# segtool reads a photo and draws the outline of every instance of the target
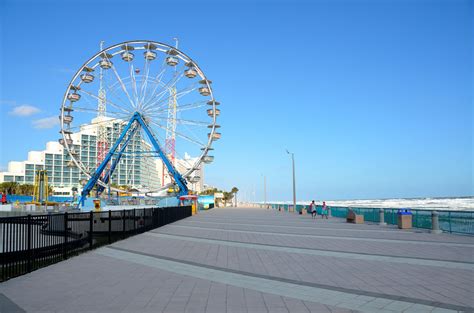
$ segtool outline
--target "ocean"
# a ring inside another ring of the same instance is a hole
[[[322,201],[326,201],[327,206],[355,207],[366,208],[406,208],[415,209],[438,210],[469,211],[474,211],[474,196],[464,197],[416,198],[404,198],[382,199],[352,200],[330,200],[314,199],[317,204],[322,204]],[[292,201],[268,201],[268,203],[279,204],[292,204]],[[297,204],[308,205],[311,203],[311,199],[306,201],[297,201]]]

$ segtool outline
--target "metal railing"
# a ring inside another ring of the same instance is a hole
[[[474,211],[459,211],[437,210],[435,211],[439,213],[439,226],[442,231],[452,233],[474,235]],[[335,206],[330,206],[329,209],[330,215],[334,217],[346,218],[348,209],[352,209],[357,214],[364,215],[364,221],[379,223],[380,221],[380,208],[339,207]],[[412,209],[412,226],[416,228],[432,229],[432,210],[424,209]],[[397,225],[397,214],[399,209],[389,208],[384,208],[384,222],[388,224]],[[288,204],[267,204],[270,208],[283,211],[287,211],[293,206]],[[309,210],[309,205],[296,205],[296,211],[299,212],[304,208]],[[321,206],[317,206],[317,208],[321,208]]]
[[[183,206],[179,207],[147,208],[126,210],[35,215],[4,217],[0,218],[0,282],[65,259],[72,255],[104,245],[109,244],[115,241],[168,224],[192,215],[191,206]]]

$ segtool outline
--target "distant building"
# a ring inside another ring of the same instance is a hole
[[[54,195],[72,196],[72,187],[76,187],[79,191],[82,189],[81,180],[87,179],[80,169],[75,165],[66,149],[58,142],[47,142],[45,151],[28,151],[28,159],[24,161],[9,161],[7,172],[0,172],[0,182],[13,182],[33,184],[36,170],[46,169],[48,176],[48,183],[54,188]],[[152,150],[150,144],[144,141],[138,134],[130,141],[124,153],[111,178],[111,184],[126,185],[136,189],[155,190],[162,186],[162,178],[163,164],[160,159],[153,156],[137,158],[132,157],[137,154]],[[97,167],[97,135],[99,118],[95,118],[90,124],[82,125],[79,131],[71,135],[73,151],[78,154],[76,159],[84,165],[88,172],[92,174]],[[124,123],[115,119],[103,124],[107,129],[108,141],[113,144],[118,138],[122,130]],[[195,160],[187,156],[184,160],[176,159],[176,167],[180,172],[186,169]],[[188,188],[202,190],[203,172],[202,168],[193,175],[202,177],[200,181],[194,184],[189,183]],[[165,184],[170,180],[165,177]]]

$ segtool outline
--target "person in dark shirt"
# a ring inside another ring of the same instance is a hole
[[[316,216],[316,205],[314,200],[313,199],[310,205],[310,209],[312,216],[313,220]]]

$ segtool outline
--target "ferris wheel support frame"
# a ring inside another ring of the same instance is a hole
[[[81,197],[78,203],[78,207],[84,205],[85,200],[99,180],[102,173],[106,168],[108,164],[111,160],[120,143],[123,141],[126,135],[134,124],[134,123],[138,123],[141,128],[142,128],[149,138],[150,142],[167,168],[168,172],[172,175],[179,188],[177,197],[188,194],[188,189],[186,181],[184,178],[171,163],[166,156],[165,153],[158,143],[153,134],[139,112],[135,112],[127,124],[122,131],[118,139],[108,153],[84,187],[81,193]],[[111,167],[108,173],[111,177],[114,167]],[[124,148],[119,151],[123,153]],[[124,144],[128,144],[128,140],[124,143]]]
[[[124,152],[128,144],[135,134],[139,127],[137,126],[130,131],[126,140],[125,141],[122,145],[119,152],[118,153],[116,158],[113,162],[111,166],[105,175],[103,181],[104,183],[108,184],[109,181]],[[97,196],[101,193],[102,193],[105,188],[104,186],[100,185],[98,185],[97,190]],[[110,187],[109,190],[110,192]]]

